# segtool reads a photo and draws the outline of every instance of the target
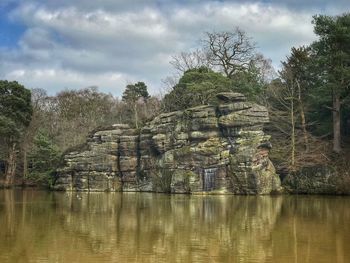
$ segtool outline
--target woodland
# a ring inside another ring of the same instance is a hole
[[[306,167],[325,165],[331,166],[350,178],[350,29],[350,13],[336,16],[315,15],[312,21],[317,40],[307,46],[291,47],[290,53],[282,62],[279,70],[274,69],[270,60],[256,50],[258,45],[246,32],[239,28],[224,32],[206,32],[200,42],[200,46],[195,50],[185,51],[173,56],[170,62],[176,73],[163,79],[164,93],[150,96],[147,84],[141,81],[126,85],[121,98],[101,92],[96,86],[79,89],[66,89],[52,96],[43,89],[29,89],[15,81],[0,80],[0,180],[3,187],[27,185],[49,187],[54,183],[57,167],[62,163],[62,155],[85,141],[88,134],[98,127],[119,123],[125,123],[139,130],[149,120],[160,113],[180,110],[199,105],[216,104],[215,95],[219,92],[241,92],[250,100],[264,106],[269,110],[270,122],[265,128],[266,133],[271,135],[272,147],[270,157],[281,177]]]

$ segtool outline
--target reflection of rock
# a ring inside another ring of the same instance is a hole
[[[246,259],[250,257],[260,262],[264,262],[272,252],[271,243],[263,240],[268,240],[273,230],[282,205],[283,196],[273,198],[267,197],[221,196],[196,196],[176,195],[172,196],[134,193],[115,194],[81,193],[81,200],[74,194],[69,193],[63,201],[59,192],[57,195],[59,207],[64,219],[64,229],[76,236],[83,236],[85,241],[90,243],[94,253],[101,253],[105,251],[112,251],[117,255],[126,255],[131,262],[142,255],[143,262],[151,262],[156,259],[174,262],[172,257],[176,257],[176,262],[195,262],[206,259],[210,254],[220,262],[234,262],[228,259]],[[101,244],[100,248],[95,246]]]
[[[125,258],[129,262],[195,262],[208,261],[209,256],[217,262],[283,262],[282,257],[287,263],[310,258],[310,262],[329,262],[336,256],[345,258],[350,255],[350,251],[345,249],[350,237],[346,235],[337,233],[334,229],[344,230],[340,233],[349,233],[350,212],[347,208],[348,199],[320,198],[299,196],[201,196],[141,194],[137,193],[112,194],[84,193],[80,202],[73,193],[64,203],[60,198],[57,204],[66,206],[58,210],[64,220],[65,231],[84,238],[84,242],[88,243],[93,253],[106,254],[115,259]],[[338,247],[344,247],[340,253]],[[325,255],[324,247],[328,248]],[[324,260],[319,259],[320,254]]]
[[[24,191],[0,191],[0,223],[2,227],[0,234],[0,262],[244,262],[346,262],[350,255],[350,219],[349,198],[345,197],[310,196],[243,196],[221,195],[169,195],[146,193],[91,193]]]
[[[268,157],[269,147],[269,137],[263,133],[263,124],[268,122],[268,114],[266,108],[246,101],[244,95],[237,93],[220,93],[217,98],[222,102],[217,106],[199,106],[182,111],[160,114],[139,131],[130,128],[126,125],[114,125],[95,132],[89,136],[86,146],[83,150],[71,152],[65,155],[65,166],[60,169],[55,188],[63,190],[116,191],[149,191],[183,193],[208,191],[206,192],[248,194],[267,194],[280,189],[280,181]]]

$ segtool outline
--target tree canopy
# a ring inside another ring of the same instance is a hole
[[[349,104],[350,100],[350,17],[350,13],[338,16],[330,16],[320,15],[314,16],[313,22],[314,26],[314,30],[318,37],[320,38],[311,45],[314,51],[315,65],[316,63],[319,72],[318,76],[321,80],[321,92],[328,94],[328,98],[332,101],[332,107],[329,109],[332,111],[333,127],[333,150],[338,153],[341,151],[341,138],[342,112],[344,109],[344,105]]]
[[[2,158],[6,158],[5,184],[9,185],[13,184],[16,171],[18,143],[21,141],[26,129],[30,123],[32,114],[31,93],[29,90],[15,81],[11,82],[5,80],[0,82],[0,150],[2,154]]]
[[[12,82],[6,81],[0,81],[0,136],[2,141],[12,142],[18,140],[23,132],[24,129],[29,125],[31,118],[32,113],[31,96],[31,92],[23,86],[14,81]]]
[[[214,102],[215,96],[218,92],[228,91],[233,90],[232,80],[224,76],[220,73],[214,71],[205,67],[201,67],[197,69],[191,69],[185,72],[179,81],[177,85],[175,85],[169,94],[165,95],[163,101],[164,109],[167,111],[181,110],[189,107],[208,104]]]
[[[138,99],[142,98],[145,99],[149,98],[149,95],[146,84],[143,82],[138,82],[136,83],[127,85],[122,97],[122,99],[124,102],[128,102],[135,103]]]
[[[147,88],[146,84],[143,82],[138,82],[136,83],[127,85],[123,93],[122,100],[124,102],[129,105],[128,106],[129,110],[133,113],[134,124],[137,129],[139,126],[140,119],[139,112],[139,104],[142,103],[146,102],[147,99],[150,98]]]
[[[206,37],[202,41],[204,45],[204,49],[209,56],[209,60],[210,64],[214,67],[218,67],[227,77],[231,77],[238,72],[244,71],[249,68],[251,61],[254,60],[256,54],[255,45],[247,35],[244,31],[237,27],[232,31],[214,32],[207,32]]]
[[[193,51],[181,53],[172,57],[170,63],[178,73],[182,75],[189,70],[197,70],[201,68],[208,68],[215,72],[221,73],[226,77],[232,80],[232,85],[235,91],[242,92],[250,99],[255,101],[259,101],[261,95],[266,87],[267,81],[272,79],[274,72],[273,68],[271,64],[271,60],[267,59],[261,54],[257,53],[255,44],[245,31],[237,27],[230,31],[214,32],[207,32],[204,37],[200,40],[201,47]]]

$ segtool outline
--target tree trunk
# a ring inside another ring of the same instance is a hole
[[[137,104],[135,101],[134,108],[135,120],[135,124],[137,130],[138,128],[138,115],[137,108]]]
[[[294,87],[292,84],[290,103],[290,110],[291,126],[291,169],[294,170],[295,168],[295,154],[296,150],[295,143],[295,126],[294,103],[294,98],[295,100],[294,93]]]
[[[26,182],[26,179],[28,175],[28,163],[27,154],[27,150],[25,147],[23,150],[23,184],[27,183]]]
[[[6,172],[5,179],[5,184],[6,186],[10,186],[13,185],[15,176],[16,166],[16,160],[17,156],[16,151],[16,143],[13,143],[8,155]]]
[[[296,81],[298,88],[298,96],[299,106],[301,121],[302,133],[303,131],[304,145],[305,151],[308,151],[309,147],[309,143],[308,138],[306,126],[306,121],[304,109],[304,105],[301,96],[301,89],[299,81],[298,80]]]
[[[291,134],[291,162],[292,170],[294,170],[295,166],[295,150],[296,152],[295,145],[295,125],[294,108],[294,102],[292,98],[291,103],[291,116],[290,114],[291,120],[292,129]]]
[[[300,107],[301,124],[303,133],[304,145],[305,151],[308,151],[309,149],[309,142],[307,133],[306,124],[305,112],[304,111],[303,105],[301,102]]]
[[[23,169],[22,174],[22,183],[24,186],[27,177],[28,175],[28,158],[27,154],[28,152],[29,144],[32,128],[31,124],[27,129],[23,137],[23,140],[21,144],[21,153],[23,153],[22,160]]]
[[[340,153],[341,151],[341,126],[340,107],[341,107],[340,96],[335,91],[333,94],[333,151],[337,153]]]

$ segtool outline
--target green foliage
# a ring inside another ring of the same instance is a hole
[[[260,101],[260,98],[263,93],[266,89],[266,84],[262,78],[261,74],[260,69],[252,65],[247,71],[241,71],[236,73],[231,77],[233,85],[233,88],[235,92],[239,92],[245,95],[249,100],[254,101]]]
[[[53,182],[54,178],[55,171],[60,163],[60,159],[61,153],[57,145],[56,146],[46,133],[39,132],[34,139],[34,146],[32,151],[29,156],[29,160],[30,166],[28,179],[32,180],[36,182],[47,186],[51,186]]]
[[[147,87],[144,82],[138,82],[136,83],[127,85],[122,97],[122,99],[123,101],[129,103],[127,102],[135,103],[138,99],[142,98],[145,99],[149,98],[149,93],[148,95]]]
[[[210,104],[215,102],[215,97],[218,92],[229,91],[233,91],[233,86],[232,82],[229,78],[225,77],[220,73],[215,72],[210,69],[204,67],[200,67],[202,68],[188,70],[184,74],[180,79],[177,85],[174,86],[172,91],[164,97],[163,102],[163,106],[165,111],[169,111],[182,110],[194,106]]]
[[[344,123],[346,118],[350,113],[349,103],[350,101],[350,30],[350,12],[339,16],[328,16],[322,15],[314,16],[313,24],[315,33],[319,36],[319,40],[312,44],[314,71],[315,81],[319,85],[314,85],[313,90],[311,90],[314,100],[312,101],[315,107],[319,106],[320,111],[312,117],[318,117],[319,120],[328,123],[330,122],[332,112],[330,109],[336,110],[334,103],[332,106],[332,100],[337,96],[340,100],[340,105],[341,117]]]
[[[283,167],[283,163],[290,159],[288,151],[294,153],[296,167],[303,167],[309,165],[315,165],[329,161],[329,145],[326,139],[333,135],[333,151],[339,153],[341,148],[346,145],[346,140],[341,141],[341,135],[345,135],[346,124],[350,119],[350,38],[350,13],[339,16],[314,16],[314,31],[320,38],[309,47],[292,48],[291,54],[282,65],[282,69],[279,73],[280,80],[272,82],[269,86],[267,99],[270,112],[271,128],[273,148],[270,156],[278,168]],[[343,124],[342,128],[339,123]]]
[[[315,85],[309,86],[308,92],[305,103],[307,107],[306,115],[309,122],[313,124],[309,126],[309,130],[316,136],[323,136],[327,134],[332,134],[332,111],[330,110],[332,107],[332,97],[331,92],[325,88],[322,84],[319,85]]]
[[[0,141],[4,144],[15,142],[19,140],[25,129],[29,125],[31,118],[32,113],[31,96],[31,92],[23,86],[16,82],[0,81]]]
[[[319,40],[313,43],[312,47],[314,49],[318,64],[317,65],[321,70],[319,76],[326,80],[326,84],[332,87],[343,89],[345,86],[338,86],[339,82],[349,83],[347,82],[350,78],[350,74],[349,70],[350,64],[350,13],[334,17],[321,15],[319,16],[314,16],[314,21],[313,19],[315,33],[319,36]]]
[[[134,124],[135,128],[139,129],[139,124],[141,123],[140,118],[139,114],[141,105],[146,103],[150,97],[147,90],[147,87],[144,82],[138,82],[136,83],[127,85],[122,97],[122,101],[125,102],[126,106],[126,114],[129,118],[130,120],[134,120]]]

